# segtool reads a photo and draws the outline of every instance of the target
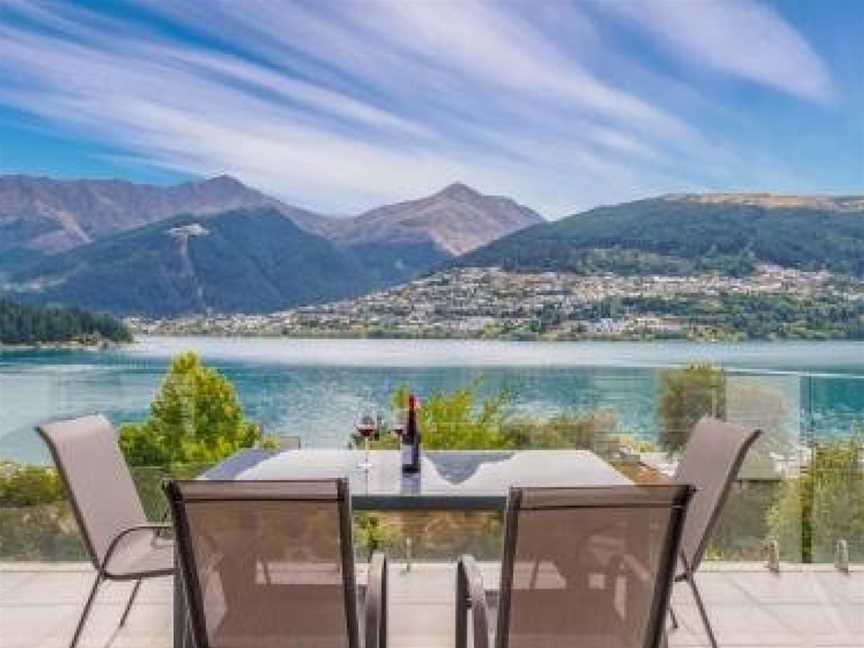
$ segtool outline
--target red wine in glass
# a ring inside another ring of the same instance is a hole
[[[356,429],[359,435],[364,438],[365,455],[364,459],[359,465],[362,470],[368,471],[372,464],[370,460],[370,449],[369,444],[371,439],[377,430],[376,418],[371,415],[365,414],[360,416],[356,424]]]
[[[391,432],[400,440],[405,431],[407,416],[407,410],[403,408],[396,408],[392,414],[392,419]]]

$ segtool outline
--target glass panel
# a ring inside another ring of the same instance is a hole
[[[675,454],[666,453],[664,439],[686,441],[688,420],[711,413],[736,423],[760,427],[767,432],[748,458],[740,479],[734,486],[708,551],[707,559],[765,561],[767,543],[776,539],[783,561],[830,563],[846,555],[852,563],[864,563],[864,522],[861,451],[864,440],[864,382],[858,375],[733,372],[681,391],[685,417],[666,415],[667,369],[610,367],[490,367],[480,371],[457,367],[358,368],[301,367],[288,372],[277,366],[262,366],[255,372],[218,359],[215,364],[234,381],[249,418],[263,420],[269,433],[301,436],[303,447],[343,447],[359,402],[370,399],[386,409],[396,384],[416,384],[421,395],[450,390],[479,376],[475,406],[504,387],[513,389],[513,399],[503,423],[488,427],[489,436],[509,448],[590,448],[637,482],[657,480],[674,468]],[[64,560],[85,558],[75,522],[50,473],[21,466],[51,464],[42,444],[32,430],[38,421],[97,410],[107,411],[114,422],[142,419],[164,368],[163,360],[121,361],[110,352],[91,354],[40,351],[30,364],[28,351],[5,355],[0,385],[0,560]],[[403,556],[410,536],[414,558],[450,558],[469,550],[493,557],[499,544],[497,514],[387,514],[377,514],[399,533],[393,545],[396,557]],[[165,512],[160,482],[169,476],[192,477],[207,468],[204,464],[157,468],[134,468],[133,475],[149,518],[161,520]],[[457,438],[475,433],[477,428],[442,418],[438,422]],[[358,379],[373,386],[371,393],[358,393]],[[326,400],[320,395],[324,384],[332,385]]]
[[[373,512],[357,512],[354,516],[354,531],[355,553],[358,561],[366,561],[373,550],[382,550],[393,560],[432,561],[450,561],[463,554],[472,554],[479,560],[494,561],[500,559],[503,540],[503,513],[482,511],[474,512],[427,511],[403,512],[377,511]]]
[[[89,560],[71,507],[53,468],[6,461],[0,463],[0,561],[85,561]],[[192,478],[209,468],[212,464],[184,464],[167,468],[135,467],[131,470],[149,520],[156,522],[167,521],[167,508],[162,489],[163,480],[174,478]]]

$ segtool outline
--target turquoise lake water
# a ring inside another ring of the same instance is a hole
[[[864,342],[783,342],[734,344],[652,343],[542,343],[479,341],[329,340],[214,338],[143,338],[133,345],[112,351],[68,350],[0,350],[0,457],[44,462],[48,459],[32,428],[40,421],[98,411],[106,413],[115,423],[143,418],[171,355],[190,348],[202,354],[207,364],[223,371],[236,385],[247,414],[262,423],[268,433],[299,435],[307,447],[332,447],[346,443],[355,416],[365,400],[385,405],[395,386],[406,384],[421,396],[453,389],[482,376],[481,390],[489,395],[505,385],[514,392],[516,413],[545,415],[605,408],[615,409],[621,430],[649,439],[656,437],[656,401],[658,374],[663,368],[696,362],[711,362],[733,371],[730,385],[738,381],[734,397],[743,401],[756,384],[769,386],[789,404],[788,427],[821,437],[848,434],[854,420],[864,420]]]

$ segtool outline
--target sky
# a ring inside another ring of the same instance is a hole
[[[226,173],[294,205],[330,214],[353,214],[381,204],[426,195],[458,180],[487,193],[511,196],[553,219],[595,206],[671,192],[737,191],[864,194],[864,7],[859,0],[757,2],[753,0],[628,0],[501,2],[394,0],[267,1],[53,2],[0,0],[0,173],[24,173],[66,178],[112,177],[167,184]]]

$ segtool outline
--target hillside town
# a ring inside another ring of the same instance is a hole
[[[590,275],[551,272],[537,273],[514,273],[495,268],[462,268],[435,273],[400,286],[353,299],[308,306],[267,314],[215,314],[160,320],[129,318],[128,323],[140,334],[194,334],[377,337],[455,337],[464,338],[553,339],[677,337],[717,336],[719,327],[710,319],[711,304],[722,300],[785,299],[806,304],[840,303],[864,310],[864,283],[841,279],[826,271],[811,272],[760,264],[757,272],[744,278],[713,274],[685,276],[622,276],[609,273]]]

